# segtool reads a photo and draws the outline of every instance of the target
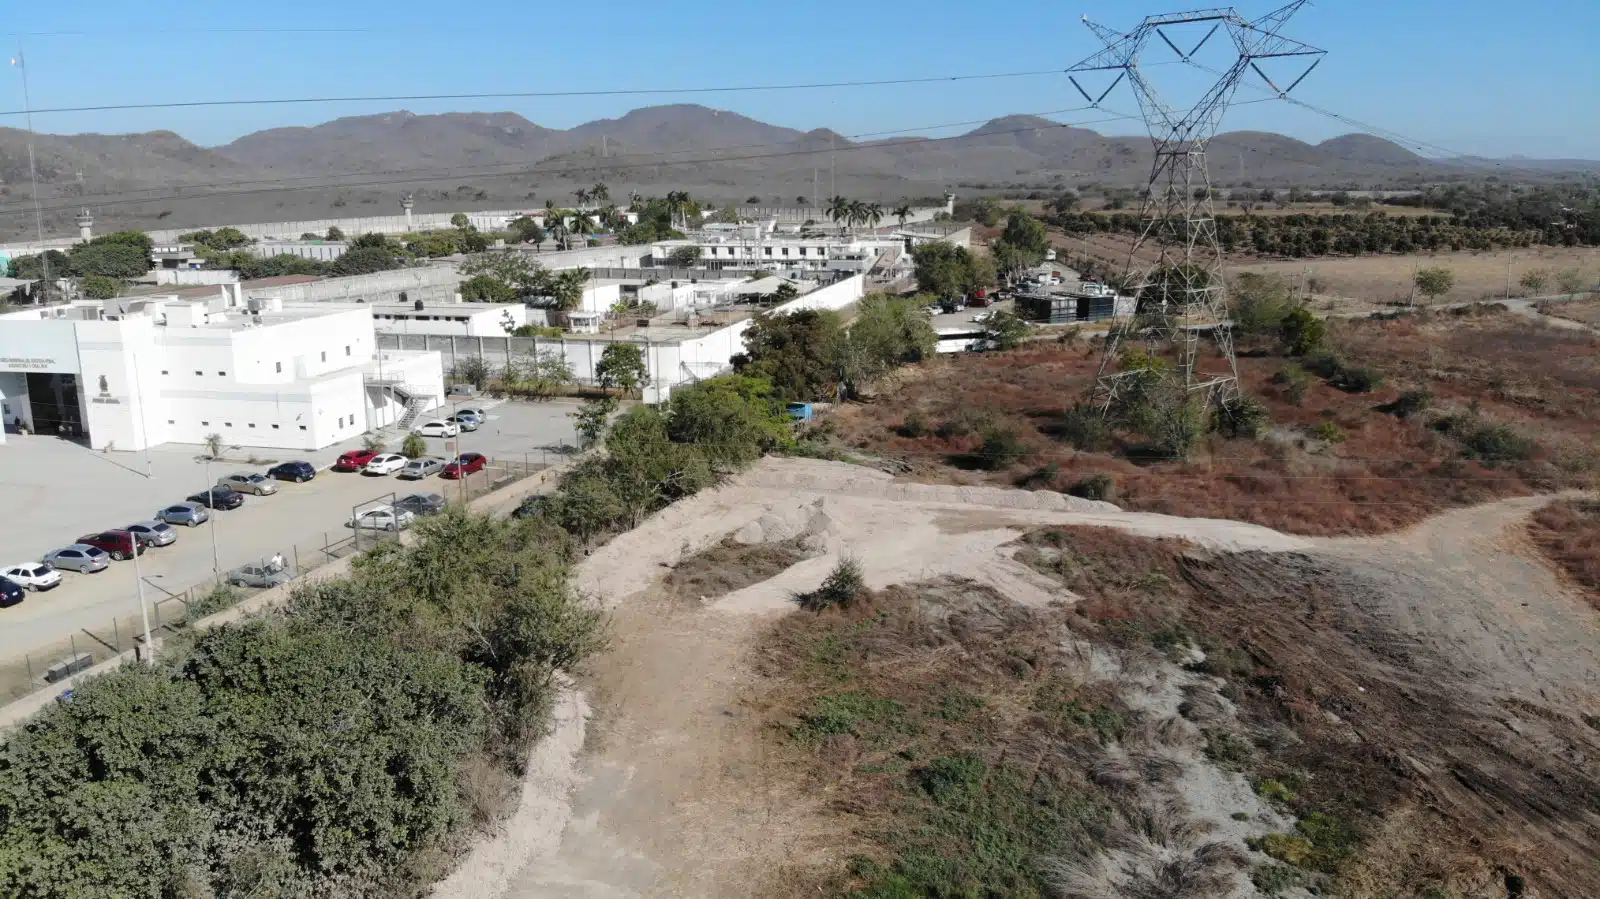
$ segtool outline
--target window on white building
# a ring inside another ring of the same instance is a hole
[[[225,427],[230,428],[234,427],[232,422],[225,422]]]
[[[169,418],[168,423],[169,425],[173,425],[175,424],[175,420],[170,420]]]
[[[351,356],[351,347],[347,344],[345,347],[345,354],[347,357]]]
[[[342,428],[344,425],[344,417],[342,416],[338,418],[338,427]]]
[[[300,430],[305,431],[307,430],[307,426],[303,425],[300,425],[299,428]]]
[[[281,427],[277,424],[273,424],[272,423],[271,428],[275,430],[277,430]]]
[[[326,362],[326,351],[322,351],[320,354],[320,358],[322,362]]]
[[[203,376],[203,372],[199,370],[194,371],[195,376],[199,377]]]
[[[282,373],[282,362],[275,362],[275,373]]]
[[[219,378],[220,377],[226,377],[226,372],[224,371],[218,371]]]
[[[209,421],[202,421],[200,425],[208,427],[209,425]]]
[[[168,375],[170,371],[166,370],[161,370],[161,374],[164,375]]]

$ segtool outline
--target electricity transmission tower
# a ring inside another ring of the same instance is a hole
[[[1205,153],[1239,84],[1252,70],[1280,97],[1286,96],[1317,66],[1324,51],[1279,35],[1279,28],[1309,0],[1297,0],[1250,22],[1231,7],[1149,16],[1131,32],[1124,35],[1083,18],[1084,23],[1106,44],[1105,49],[1067,69],[1070,82],[1095,107],[1125,79],[1135,96],[1154,146],[1154,160],[1140,214],[1141,227],[1129,252],[1124,288],[1138,296],[1139,312],[1135,329],[1112,328],[1099,367],[1090,400],[1108,413],[1122,392],[1135,382],[1145,390],[1158,383],[1181,391],[1183,397],[1201,393],[1208,403],[1218,405],[1239,395],[1237,369],[1225,292],[1222,252],[1218,240]],[[1167,105],[1140,67],[1141,54],[1154,37],[1187,63],[1221,29],[1232,42],[1237,58],[1187,111]],[[1310,62],[1283,88],[1260,67],[1260,60],[1305,57]],[[1202,372],[1199,359],[1200,338],[1209,333],[1227,371]],[[1176,26],[1201,26],[1210,28],[1187,53],[1167,33]],[[1079,73],[1118,73],[1104,90],[1093,96],[1078,82]],[[1130,368],[1121,368],[1124,334],[1142,336],[1146,353],[1130,357]],[[1143,258],[1142,252],[1155,248],[1155,261]]]

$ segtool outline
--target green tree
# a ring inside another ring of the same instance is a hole
[[[908,204],[901,204],[893,209],[892,214],[896,217],[899,227],[904,228],[906,222],[914,213],[913,208]]]
[[[1295,307],[1288,285],[1281,277],[1265,276],[1251,272],[1243,272],[1236,276],[1230,292],[1230,315],[1235,333],[1244,336],[1276,336],[1282,327],[1284,319]]]
[[[401,263],[397,253],[391,248],[386,247],[382,248],[367,246],[350,248],[332,263],[330,270],[332,274],[344,276],[366,274],[390,270],[400,267]]]
[[[666,263],[669,267],[680,268],[692,268],[697,265],[702,255],[702,248],[697,245],[677,246],[666,255]]]
[[[1033,266],[1043,262],[1050,247],[1049,239],[1044,223],[1023,211],[1017,210],[1009,214],[1006,226],[998,240],[1015,249],[1026,266]]]
[[[993,311],[983,323],[984,339],[991,348],[999,350],[1008,350],[1019,346],[1027,337],[1029,330],[1028,324],[1010,311]]]
[[[550,295],[554,297],[557,308],[562,311],[571,311],[579,308],[582,304],[584,296],[584,288],[592,274],[587,268],[565,269],[556,274],[549,288]]]
[[[1291,355],[1306,356],[1318,350],[1323,344],[1326,334],[1326,323],[1305,307],[1295,307],[1282,317],[1279,327],[1279,337]]]
[[[341,242],[345,240],[345,235],[343,231],[336,226],[330,226],[326,233],[326,240],[332,242]]]
[[[1444,267],[1429,267],[1420,269],[1414,275],[1414,281],[1417,291],[1421,293],[1431,301],[1435,301],[1440,297],[1450,292],[1455,282],[1455,276],[1451,269]]]
[[[490,374],[488,366],[484,359],[478,355],[471,355],[458,358],[453,367],[453,375],[457,381],[471,384],[476,390],[481,391],[487,385]]]
[[[1582,272],[1576,268],[1571,268],[1558,273],[1556,277],[1556,284],[1561,293],[1566,294],[1575,299],[1578,293],[1582,292],[1584,288],[1584,278]]]
[[[932,294],[942,299],[968,295],[980,288],[992,286],[995,281],[994,261],[985,256],[980,256],[963,247],[957,247],[942,240],[918,245],[912,251],[919,291]]]
[[[668,405],[667,434],[676,443],[694,446],[715,464],[730,468],[740,468],[753,462],[766,452],[788,445],[793,441],[790,425],[770,383],[762,379],[733,375],[723,375],[674,389]]]
[[[71,263],[66,254],[56,250],[48,250],[42,254],[26,255],[10,258],[8,276],[22,280],[38,280],[44,277],[44,270],[47,262],[51,279],[66,277],[71,274]]]
[[[466,214],[458,212],[452,215],[450,219],[451,226],[460,229],[464,229],[470,226],[470,219]]]
[[[535,351],[528,367],[528,380],[534,396],[539,399],[547,399],[574,381],[574,373],[564,353],[558,349]]]
[[[469,302],[508,303],[517,299],[518,295],[515,288],[492,275],[482,274],[463,281],[460,286],[460,293],[463,300]]]
[[[613,342],[607,344],[595,369],[596,377],[602,387],[608,389],[620,389],[624,395],[631,396],[648,377],[648,369],[640,346],[630,342]]]
[[[237,270],[243,279],[250,280],[288,275],[325,275],[331,267],[328,263],[304,258],[291,254],[281,254],[264,258],[256,257],[247,253],[231,254],[222,261],[225,267]]]
[[[80,287],[84,296],[93,299],[107,299],[119,296],[122,290],[122,284],[119,280],[96,275],[90,275],[81,279]]]
[[[586,400],[579,411],[568,414],[574,421],[574,428],[578,435],[581,447],[587,449],[598,443],[604,435],[611,417],[620,403],[615,397],[607,395]]]
[[[528,216],[521,216],[511,222],[511,227],[521,242],[534,244],[537,248],[547,239],[547,234],[537,221]]]
[[[863,386],[898,365],[922,361],[934,357],[938,337],[923,309],[926,304],[913,297],[899,297],[875,292],[866,296],[857,304],[857,315],[850,325],[840,357],[840,379],[849,394],[859,395]]]
[[[413,459],[424,457],[428,455],[428,445],[424,437],[416,433],[410,433],[405,437],[400,449],[400,454]]]
[[[1549,271],[1545,269],[1533,269],[1524,273],[1519,280],[1519,285],[1530,295],[1536,296],[1543,292],[1550,281]]]
[[[148,252],[130,243],[104,242],[77,245],[70,250],[68,256],[70,272],[79,278],[92,275],[125,280],[144,276],[151,270],[151,263]]]
[[[840,380],[841,353],[845,345],[845,333],[838,313],[825,310],[799,310],[790,312],[765,312],[754,317],[744,333],[745,353],[735,357],[733,363],[737,372],[766,380],[773,385],[777,398],[784,401],[831,399]]]

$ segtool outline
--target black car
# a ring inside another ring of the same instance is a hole
[[[306,482],[314,478],[317,470],[307,461],[289,461],[270,468],[266,473],[267,476],[281,481]]]
[[[243,495],[229,488],[219,486],[187,497],[187,501],[201,504],[211,509],[229,510],[236,509],[244,503]]]
[[[19,604],[24,600],[25,590],[17,583],[8,579],[0,577],[0,608],[9,607]]]
[[[395,508],[411,512],[419,517],[438,513],[444,509],[446,505],[445,498],[437,494],[418,493],[405,496],[395,501]]]

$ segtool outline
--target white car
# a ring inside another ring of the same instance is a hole
[[[426,437],[456,437],[459,433],[459,426],[454,422],[442,420],[432,420],[415,429],[414,434]]]
[[[40,562],[11,565],[0,571],[0,576],[10,580],[30,591],[46,591],[60,584],[63,576],[50,565]]]
[[[412,512],[402,509],[393,509],[386,507],[380,507],[359,512],[350,520],[350,526],[357,529],[396,531],[410,526],[415,517]]]
[[[409,460],[406,456],[398,454],[380,454],[367,462],[363,469],[364,474],[379,475],[388,475],[403,469]]]

